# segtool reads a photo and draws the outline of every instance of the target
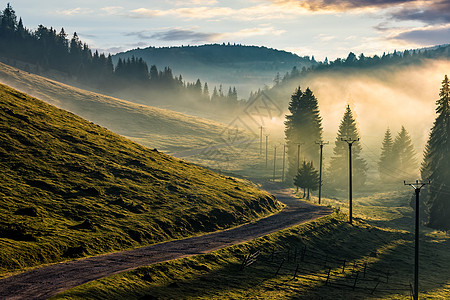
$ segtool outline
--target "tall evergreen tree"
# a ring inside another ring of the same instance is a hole
[[[319,147],[314,143],[318,140],[322,140],[322,119],[320,115],[317,99],[308,87],[303,93],[299,87],[292,95],[289,105],[290,114],[286,115],[285,130],[288,159],[288,176],[294,177],[297,173],[298,157],[297,152],[298,148],[298,144],[301,144],[301,157],[305,159],[305,160],[317,162],[319,155]]]
[[[344,115],[339,127],[334,149],[333,150],[333,155],[331,158],[329,168],[329,184],[337,188],[345,188],[348,183],[348,171],[349,163],[348,144],[340,139],[345,138],[359,139],[359,134],[357,125],[349,105],[347,105]],[[360,154],[362,149],[359,141],[353,143],[352,148],[352,168],[353,182],[355,187],[361,187],[365,183],[367,176],[367,164],[364,159],[360,157]]]
[[[392,179],[385,176],[383,176],[387,173],[390,174],[394,161],[393,148],[393,144],[394,144],[391,132],[389,128],[385,131],[385,135],[382,144],[380,159],[378,163],[378,168],[381,180],[382,179]]]
[[[448,77],[445,75],[439,95],[440,99],[436,101],[437,106],[436,110],[437,116],[431,131],[425,150],[424,159],[421,171],[422,180],[426,181],[431,180],[427,193],[427,203],[429,210],[429,226],[437,229],[450,230],[450,90]]]
[[[411,138],[406,130],[404,126],[402,126],[400,131],[396,137],[393,143],[392,148],[392,152],[394,160],[393,162],[393,166],[396,170],[400,171],[404,179],[412,179],[417,178],[417,173],[418,165],[415,150]],[[404,178],[405,176],[412,178]]]

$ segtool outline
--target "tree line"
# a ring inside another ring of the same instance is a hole
[[[329,61],[327,57],[323,62],[316,62],[313,55],[311,61],[314,63],[307,67],[302,67],[300,71],[295,65],[290,72],[286,72],[282,77],[278,72],[274,78],[274,87],[280,87],[289,82],[312,73],[331,70],[360,69],[364,69],[394,65],[408,65],[420,63],[426,59],[450,59],[450,45],[441,45],[434,48],[426,49],[421,49],[405,50],[402,52],[396,50],[392,53],[388,53],[384,52],[381,56],[377,55],[370,56],[366,56],[362,53],[358,55],[350,51],[346,58],[338,58],[333,61]]]
[[[211,106],[223,108],[235,109],[239,106],[238,95],[235,87],[229,87],[228,92],[220,86],[210,94],[207,83],[202,84],[200,80],[190,83],[183,80],[182,75],[174,76],[170,66],[159,71],[155,64],[149,67],[142,58],[134,57],[124,59],[120,58],[115,66],[110,53],[106,55],[97,51],[92,51],[87,44],[82,42],[76,32],[69,38],[63,27],[58,33],[56,29],[39,25],[37,29],[33,31],[24,27],[22,19],[18,17],[9,2],[0,14],[0,56],[6,59],[7,63],[20,67],[26,71],[40,74],[50,70],[56,70],[84,85],[111,93],[123,90],[141,90],[140,95],[147,95],[147,97],[162,98],[161,102],[172,101],[176,104],[190,106],[193,101],[180,101],[180,98],[187,99],[193,99],[200,104],[202,109],[210,109]]]
[[[429,136],[420,170],[422,180],[432,182],[425,191],[425,196],[422,204],[427,220],[428,225],[433,228],[446,230],[450,230],[450,90],[448,77],[445,75],[436,105],[437,116]],[[317,99],[308,87],[304,92],[298,87],[291,97],[289,109],[290,114],[286,115],[285,130],[288,160],[288,176],[293,179],[293,184],[303,189],[305,196],[309,198],[310,190],[317,190],[320,184],[318,173],[314,166],[318,164],[319,148],[316,142],[322,140],[323,131],[321,118]],[[354,142],[352,148],[353,180],[355,188],[362,188],[366,182],[368,169],[366,161],[361,156],[362,149],[359,132],[355,118],[349,105],[347,105],[339,127],[326,175],[328,188],[334,189],[345,188],[348,182],[348,149],[347,144],[343,139],[351,138]],[[416,154],[411,137],[403,125],[395,137],[388,127],[385,132],[381,147],[381,152],[378,163],[378,170],[382,181],[386,178],[399,180],[415,177],[419,170]],[[303,146],[301,155],[304,161],[300,161],[300,150]]]

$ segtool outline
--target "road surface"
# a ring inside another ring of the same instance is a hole
[[[231,229],[189,238],[162,243],[126,251],[117,252],[78,260],[60,263],[36,269],[5,278],[0,280],[0,299],[46,299],[63,291],[85,283],[121,272],[138,268],[138,267],[194,255],[208,253],[215,250],[257,238],[291,226],[309,221],[331,213],[331,209],[303,202],[293,197],[292,192],[287,189],[272,192],[280,202],[287,205],[280,213]]]

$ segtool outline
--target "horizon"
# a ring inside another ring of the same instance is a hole
[[[138,1],[128,1],[126,9],[117,1],[98,1],[94,3],[86,1],[67,2],[63,3],[47,0],[37,3],[26,1],[20,3],[10,2],[17,16],[22,17],[25,27],[34,30],[39,24],[59,30],[63,27],[70,37],[75,32],[95,51],[114,54],[138,48],[196,46],[207,44],[217,44],[228,43],[270,48],[290,52],[300,56],[314,56],[317,61],[330,60],[345,56],[350,52],[357,54],[363,53],[367,56],[380,55],[384,52],[400,51],[425,48],[450,43],[450,21],[446,13],[450,8],[448,1],[426,1],[388,0],[372,3],[365,1],[295,1],[291,0],[279,1],[258,0],[252,1],[224,1],[208,0],[174,1],[153,1],[144,5]]]

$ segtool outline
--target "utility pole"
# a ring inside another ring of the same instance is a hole
[[[320,147],[320,160],[319,183],[319,189],[318,204],[321,204],[321,199],[322,181],[322,170],[323,152],[323,146],[329,143],[329,142],[324,143],[323,140],[318,141],[320,142],[316,142]]]
[[[418,280],[419,274],[419,196],[421,188],[430,183],[421,183],[417,179],[415,183],[406,183],[404,180],[404,185],[408,185],[414,188],[416,197],[415,210],[415,256],[414,265],[415,263],[414,272],[414,295],[413,300],[419,300],[419,284]]]
[[[276,165],[276,146],[274,146],[274,158],[273,173],[273,182],[275,182]]]
[[[264,136],[266,137],[265,141],[266,143],[265,152],[266,168],[267,170],[268,164],[268,135]]]
[[[260,156],[262,156],[262,150],[263,134],[263,126],[260,126]]]
[[[349,147],[349,223],[352,224],[352,158],[351,151],[353,143],[359,141],[359,138],[355,139],[349,138],[341,138],[341,141],[344,141],[348,143]]]
[[[285,160],[286,148],[286,144],[284,144],[283,147],[283,158],[282,173],[282,181],[284,184],[285,172]]]
[[[294,176],[296,176],[298,172],[300,164],[300,146],[304,143],[297,143],[297,168],[295,173]],[[298,185],[296,191],[297,193],[298,191]]]

